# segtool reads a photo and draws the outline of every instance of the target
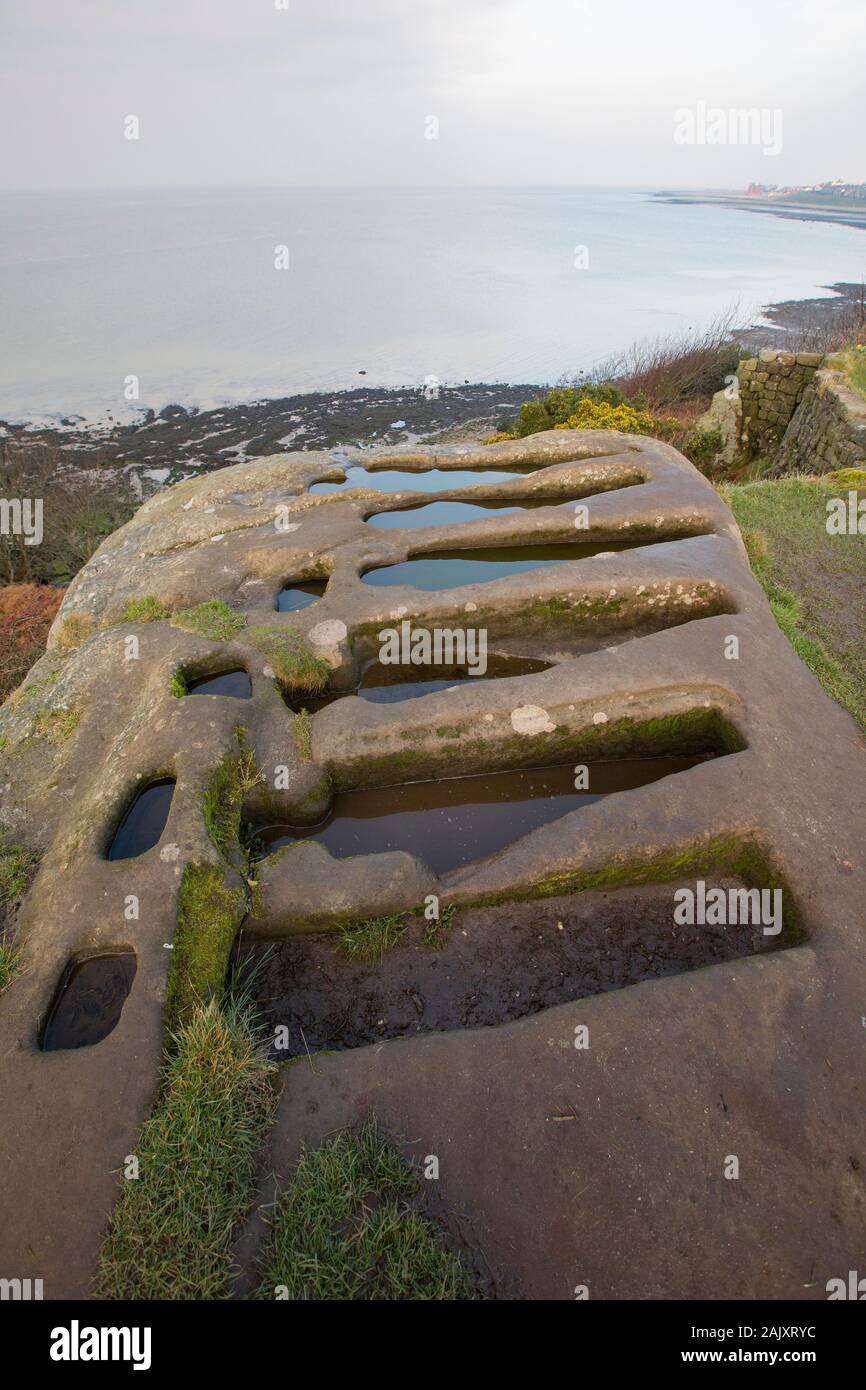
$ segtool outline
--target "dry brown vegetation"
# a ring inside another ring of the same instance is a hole
[[[104,538],[128,520],[139,503],[126,481],[112,471],[70,469],[60,447],[10,441],[0,446],[0,497],[43,499],[43,537],[40,545],[25,545],[23,536],[0,534],[0,584],[35,582],[45,584],[68,583],[90,557]]]
[[[61,602],[64,590],[60,587],[26,583],[0,586],[0,701],[4,700],[21,682],[29,669],[44,652],[48,631]]]

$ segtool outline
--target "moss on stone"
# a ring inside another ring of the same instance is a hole
[[[312,717],[306,709],[302,709],[292,717],[290,727],[300,758],[304,761],[312,761]]]
[[[32,717],[28,737],[44,738],[53,746],[58,746],[67,740],[78,727],[81,717],[80,711],[73,709],[51,709],[45,705],[35,710]]]
[[[419,780],[434,777],[452,763],[457,742],[463,766],[473,771],[486,762],[488,771],[542,766],[548,760],[564,761],[573,758],[588,761],[621,757],[643,757],[737,752],[746,745],[737,727],[718,709],[703,707],[648,719],[623,718],[611,722],[574,729],[562,724],[548,732],[531,735],[514,734],[501,738],[467,740],[462,725],[442,726],[434,731],[443,744],[441,748],[406,748],[386,754],[361,754],[330,772],[337,788],[383,785],[413,776]]]
[[[674,849],[644,858],[613,860],[601,868],[566,870],[548,875],[532,884],[504,893],[479,894],[461,901],[461,906],[495,906],[505,902],[551,897],[580,892],[671,881],[696,875],[728,875],[738,878],[749,887],[782,890],[783,922],[782,945],[791,946],[804,943],[808,938],[796,904],[765,852],[754,840],[735,836],[719,836],[679,849]]]
[[[829,472],[824,476],[824,481],[834,486],[861,491],[866,491],[866,468],[848,467]]]
[[[236,733],[238,749],[227,754],[214,770],[206,787],[202,808],[204,821],[209,837],[223,860],[231,863],[239,849],[241,812],[244,798],[262,779],[251,752],[245,745],[243,731],[239,729]]]
[[[188,687],[182,671],[179,667],[172,674],[169,685],[170,694],[175,698],[185,698],[188,693]]]
[[[247,620],[245,616],[232,610],[223,600],[208,600],[192,607],[174,613],[171,620],[173,626],[213,641],[229,641],[242,629],[246,626]]]
[[[246,899],[243,888],[229,886],[221,869],[205,864],[188,864],[181,879],[177,928],[175,932],[165,999],[165,1023],[167,1035],[173,1035],[187,1021],[196,1005],[221,996],[225,980],[232,943],[245,913]]]

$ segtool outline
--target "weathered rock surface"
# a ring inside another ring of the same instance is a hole
[[[777,629],[727,508],[706,481],[669,446],[635,437],[561,431],[484,449],[364,456],[365,465],[426,469],[536,464],[533,474],[453,493],[454,498],[549,497],[551,506],[454,525],[400,531],[366,527],[363,517],[413,498],[358,489],[324,496],[305,492],[315,479],[340,479],[348,455],[291,454],[236,466],[160,493],[99,550],[68,591],[48,651],[0,715],[2,827],[44,856],[21,916],[25,971],[0,999],[4,1198],[0,1270],[45,1279],[47,1298],[86,1293],[120,1168],[154,1096],[162,1041],[162,1000],[184,864],[220,862],[201,812],[207,781],[242,729],[267,790],[267,813],[309,824],[337,789],[671,747],[696,728],[726,731],[731,755],[574,812],[439,880],[412,855],[370,855],[358,871],[309,842],[291,846],[258,867],[260,899],[244,930],[270,935],[415,901],[432,890],[446,903],[475,902],[753,865],[780,884],[801,932],[795,948],[570,1004],[496,1029],[448,1033],[325,1058],[287,1073],[272,1162],[281,1170],[298,1147],[374,1108],[385,1125],[443,1156],[442,1198],[468,1211],[491,1266],[531,1297],[566,1297],[587,1281],[593,1296],[807,1296],[858,1263],[866,1204],[863,1111],[864,753],[855,723],[824,694]],[[555,662],[547,671],[382,706],[348,696],[314,713],[306,748],[254,629],[299,633],[328,664],[333,689],[351,692],[381,630],[407,616],[417,626],[484,626],[492,648]],[[138,973],[117,1028],[95,1048],[42,1054],[37,1031],[65,962],[77,949],[115,944],[137,951]],[[573,540],[637,542],[636,547],[444,592],[363,584],[364,570],[440,549]],[[109,863],[106,845],[135,786],[167,774],[178,782],[161,842],[137,859]],[[220,598],[244,621],[226,642],[209,641],[170,622],[121,622],[125,603],[148,596],[172,611]],[[238,666],[250,672],[252,699],[176,697],[171,677]],[[298,613],[273,611],[282,585],[327,577],[326,595]],[[742,1179],[725,1182],[723,1162],[738,1153]],[[572,1047],[578,1023],[590,1025],[589,1051]],[[588,529],[576,531],[574,501],[586,498]],[[574,1125],[547,1123],[564,1106],[575,1107]],[[138,921],[123,915],[129,894],[141,903]]]

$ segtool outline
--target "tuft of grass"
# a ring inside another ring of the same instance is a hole
[[[247,620],[245,616],[234,611],[223,600],[210,600],[177,612],[172,617],[172,625],[210,640],[219,641],[230,641],[246,624]]]
[[[5,990],[21,969],[20,953],[8,921],[4,931],[2,924],[4,919],[13,912],[29,887],[39,860],[38,854],[22,846],[0,840],[0,994]]]
[[[370,918],[355,924],[344,926],[340,931],[340,947],[349,959],[374,961],[381,960],[385,953],[398,944],[406,929],[403,920],[403,914],[393,914]]]
[[[835,494],[824,480],[790,477],[719,488],[739,524],[754,574],[764,588],[778,626],[830,696],[850,712],[866,731],[866,631],[859,602],[866,576],[866,536],[829,536],[826,529],[827,500]]]
[[[276,1097],[271,1083],[275,1069],[267,1060],[267,1047],[241,1000],[218,1006],[215,1001],[197,1006],[175,1036],[173,1050],[165,1063],[159,1099],[135,1146],[141,1176],[124,1182],[99,1259],[95,1293],[101,1299],[190,1300],[224,1299],[230,1296],[233,1271],[231,1244],[234,1228],[247,1212],[254,1188],[256,1153],[272,1121]]]
[[[325,1300],[410,1300],[443,1301],[471,1300],[480,1297],[470,1276],[432,1223],[409,1204],[420,1188],[417,1171],[380,1134],[371,1120],[358,1132],[342,1131],[317,1150],[303,1152],[289,1187],[281,1195],[273,1213],[270,1238],[261,1263],[261,1280],[255,1296],[260,1299]]]
[[[141,598],[128,600],[124,606],[117,620],[120,623],[146,623],[164,620],[170,616],[170,610],[153,595],[148,595]]]
[[[86,614],[76,614],[68,617],[64,620],[58,632],[57,641],[60,647],[70,650],[78,648],[93,632],[95,626],[93,618]]]
[[[173,672],[170,680],[169,687],[170,694],[175,698],[185,698],[188,693],[188,687],[182,671],[178,669]]]
[[[28,888],[39,859],[38,853],[22,846],[5,843],[0,839],[0,910],[5,911],[19,901]]]
[[[453,922],[455,911],[454,906],[448,906],[441,910],[439,918],[427,921],[423,934],[423,941],[426,946],[433,949],[438,949],[443,946]]]
[[[46,706],[41,706],[33,713],[28,737],[43,737],[53,746],[59,746],[74,733],[80,723],[81,715],[80,711],[73,709],[51,709]]]
[[[325,661],[314,653],[310,645],[299,631],[292,628],[257,626],[250,629],[244,638],[247,642],[261,652],[273,670],[276,678],[288,691],[299,691],[315,694],[321,693],[327,686],[330,675],[330,669]]]
[[[246,908],[245,895],[241,888],[228,886],[221,871],[212,865],[186,864],[180,886],[178,920],[174,936],[165,1002],[166,1030],[170,1036],[193,1015],[197,1006],[221,995],[226,977],[232,944]]]
[[[291,721],[292,734],[302,760],[309,762],[312,758],[312,717],[306,709],[302,709],[295,714]]]
[[[866,346],[860,342],[841,354],[841,362],[850,385],[866,398]]]
[[[2,994],[11,982],[21,971],[19,948],[14,941],[0,940],[0,994]]]

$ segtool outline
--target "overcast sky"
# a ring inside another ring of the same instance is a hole
[[[522,0],[284,0],[215,0],[1,0],[0,186],[5,188],[334,184],[584,184],[739,187],[749,182],[808,182],[833,176],[866,181],[866,0]],[[676,144],[674,112],[702,103],[721,108],[755,107],[781,111],[781,153],[765,156],[760,145]],[[140,139],[124,139],[124,119],[139,117]],[[439,121],[438,140],[424,137],[430,115]]]

